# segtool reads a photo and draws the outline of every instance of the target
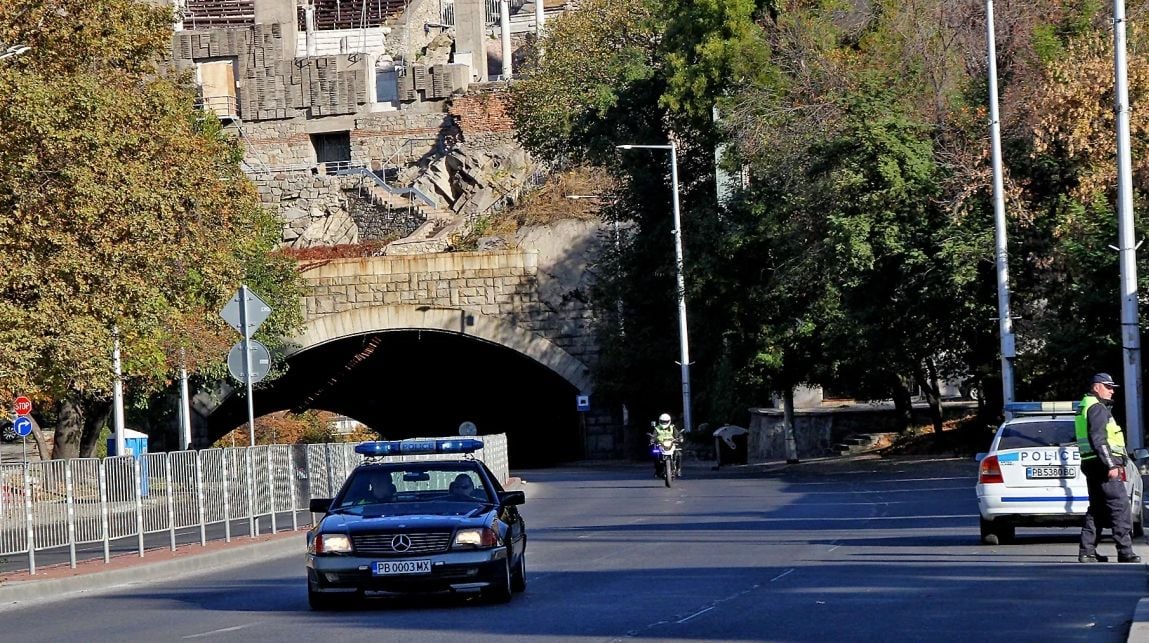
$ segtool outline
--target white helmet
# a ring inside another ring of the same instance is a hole
[[[668,413],[664,413],[659,416],[658,420],[660,424],[665,425],[669,425],[671,422],[671,417]]]

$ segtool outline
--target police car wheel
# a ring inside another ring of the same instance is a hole
[[[1012,525],[1000,524],[983,519],[979,519],[980,534],[982,543],[988,545],[994,546],[1009,543],[1014,537],[1016,528]]]

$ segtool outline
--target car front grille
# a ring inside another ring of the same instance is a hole
[[[394,532],[354,535],[352,539],[355,552],[359,555],[404,556],[415,554],[428,554],[444,552],[448,549],[452,532],[446,531],[440,532]]]

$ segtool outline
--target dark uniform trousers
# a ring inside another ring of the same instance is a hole
[[[1081,551],[1094,554],[1100,535],[1100,530],[1105,527],[1111,527],[1119,555],[1130,555],[1134,553],[1132,545],[1132,526],[1131,509],[1125,483],[1119,478],[1115,480],[1108,480],[1108,472],[1098,457],[1083,460],[1081,469],[1086,478],[1089,497],[1089,505],[1081,535]]]

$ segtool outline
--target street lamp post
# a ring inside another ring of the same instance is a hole
[[[676,146],[672,143],[665,145],[617,145],[618,149],[653,149],[668,150],[670,154],[671,169],[674,237],[675,241],[676,279],[680,348],[681,384],[683,407],[683,428],[686,433],[693,429],[690,384],[690,365],[683,265],[683,254],[679,199]]]

